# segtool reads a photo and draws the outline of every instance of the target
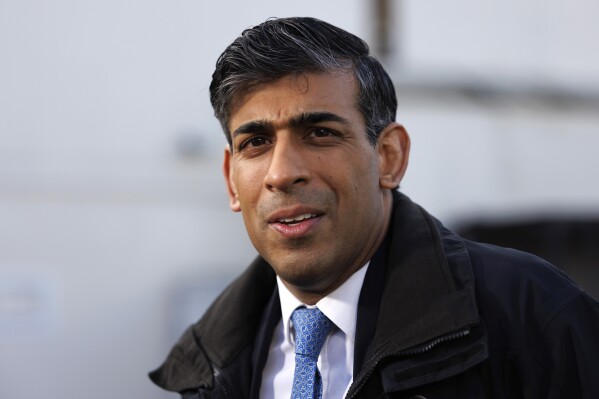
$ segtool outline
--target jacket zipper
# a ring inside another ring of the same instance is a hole
[[[411,349],[409,349],[393,354],[389,354],[381,356],[376,355],[371,358],[368,363],[374,362],[372,366],[362,380],[359,386],[354,391],[352,395],[346,398],[347,399],[355,398],[358,393],[374,372],[380,361],[389,356],[404,356],[419,355],[427,352],[433,349],[440,344],[467,336],[471,330],[467,328],[462,330],[439,337],[422,346]]]
[[[423,346],[412,349],[406,350],[399,353],[398,355],[402,356],[415,355],[421,354],[429,351],[441,344],[452,340],[462,338],[470,333],[470,329],[465,329],[460,331],[437,338],[427,344]]]

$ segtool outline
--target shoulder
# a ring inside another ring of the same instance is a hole
[[[599,381],[594,376],[599,365],[599,341],[596,337],[599,330],[599,303],[579,287],[560,270],[539,257],[518,251],[480,243],[466,242],[475,280],[475,289],[479,313],[488,333],[489,357],[488,368],[496,378],[510,378],[501,381],[505,384],[519,384],[516,382],[537,381],[535,388],[542,392],[538,397],[596,397],[599,392]]]
[[[599,326],[599,303],[576,284],[560,270],[546,261],[536,256],[511,249],[507,249],[485,244],[466,242],[475,278],[475,289],[479,313],[488,330],[490,346],[513,353],[517,352],[535,358],[537,363],[545,365],[553,364],[552,369],[558,364],[571,364],[582,359],[599,358],[599,341],[596,337]]]
[[[577,298],[583,295],[584,291],[571,280],[566,274],[550,263],[534,255],[513,249],[499,247],[492,245],[466,241],[466,245],[472,266],[476,284],[476,292],[481,312],[485,310],[493,310],[498,315],[508,316],[511,325],[515,327],[522,324],[522,327],[530,328],[533,321],[540,330],[545,329],[550,321],[566,307],[575,302]]]

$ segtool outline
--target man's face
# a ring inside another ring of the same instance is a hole
[[[320,298],[335,289],[370,259],[385,235],[390,213],[390,188],[380,182],[382,164],[386,155],[367,140],[364,119],[356,105],[358,90],[353,74],[340,72],[334,73],[292,75],[255,88],[239,99],[232,111],[229,126],[232,137],[231,149],[225,151],[224,173],[227,180],[232,210],[241,211],[251,242],[292,292],[313,298]]]

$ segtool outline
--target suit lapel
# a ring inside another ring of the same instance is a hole
[[[274,291],[266,307],[258,330],[256,336],[252,358],[252,370],[253,368],[249,399],[259,399],[262,377],[262,373],[267,360],[274,330],[276,326],[281,319],[281,308],[277,285],[275,285]]]
[[[358,304],[356,326],[356,332],[354,348],[354,360],[353,375],[356,376],[361,369],[367,352],[375,333],[380,304],[382,296],[385,277],[386,261],[389,243],[391,242],[392,229],[390,229],[385,239],[371,260],[363,282]]]

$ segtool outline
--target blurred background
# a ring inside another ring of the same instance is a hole
[[[198,318],[215,294],[246,266],[255,253],[247,238],[240,215],[230,213],[220,170],[224,138],[209,106],[208,88],[215,61],[224,48],[244,29],[272,17],[313,16],[326,20],[366,39],[397,83],[399,118],[413,137],[411,163],[401,190],[464,236],[532,251],[556,263],[596,297],[599,293],[599,38],[599,3],[593,0],[511,0],[491,3],[472,0],[306,0],[302,2],[260,1],[54,0],[0,0],[0,398],[111,398],[174,398],[151,385],[145,373],[159,365],[184,327]]]

